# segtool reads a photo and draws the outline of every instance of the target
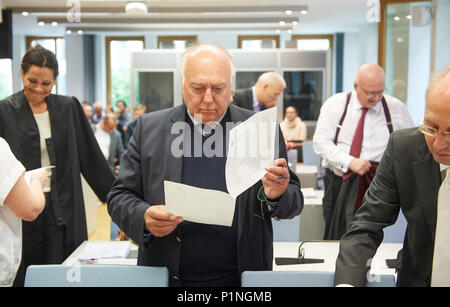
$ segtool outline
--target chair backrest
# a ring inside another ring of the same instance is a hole
[[[272,218],[273,236],[273,241],[278,242],[300,242],[300,216],[296,216],[291,219],[284,219],[277,221]]]
[[[82,265],[76,264],[71,266],[67,265],[32,265],[27,268],[25,280],[25,287],[168,287],[168,269],[164,267],[135,266],[129,265],[98,265],[94,264]]]
[[[246,271],[242,273],[241,278],[242,287],[334,287],[334,272],[312,271]],[[369,287],[395,287],[395,279],[393,275],[375,275],[370,277],[366,286]]]
[[[296,148],[292,149],[291,148],[288,152],[287,150],[288,165],[291,171],[295,173],[296,173],[297,164],[298,156],[298,152]]]
[[[318,156],[315,152],[313,146],[313,142],[311,141],[304,141],[303,140],[302,145],[303,165],[318,165],[319,161],[319,157]]]
[[[397,219],[395,223],[392,225],[388,227],[384,228],[384,232],[383,243],[403,243],[406,230],[407,226],[407,222],[405,217],[401,209],[400,210],[400,211]]]

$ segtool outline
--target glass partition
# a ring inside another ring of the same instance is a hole
[[[147,112],[151,112],[167,108],[173,107],[174,103],[174,72],[137,72],[136,85],[137,92],[136,95],[136,104],[144,104],[147,108]]]
[[[302,120],[317,120],[318,118],[323,99],[323,71],[285,71],[283,75],[286,82],[286,88],[283,93],[284,109],[288,106],[294,106],[297,110]]]
[[[266,71],[239,71],[237,72],[236,73],[236,89],[242,89],[252,87],[256,82],[260,75],[264,73]]]

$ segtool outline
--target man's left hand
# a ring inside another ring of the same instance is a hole
[[[290,178],[287,161],[283,158],[273,161],[273,164],[265,169],[267,172],[263,178],[261,179],[264,187],[264,192],[269,200],[277,199],[283,194],[289,182]]]

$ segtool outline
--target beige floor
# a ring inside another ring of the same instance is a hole
[[[109,215],[107,211],[106,203],[103,204],[97,207],[97,227],[96,229],[88,238],[89,241],[109,241],[110,239],[110,226],[111,220]]]

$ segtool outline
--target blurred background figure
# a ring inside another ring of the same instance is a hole
[[[299,145],[299,141],[304,141],[307,137],[307,128],[305,123],[301,120],[295,107],[289,105],[285,110],[285,116],[283,121],[280,125],[286,144],[286,150],[289,150]]]
[[[119,132],[121,136],[122,141],[122,145],[125,146],[125,133],[127,129],[128,123],[129,125],[130,116],[128,112],[127,111],[127,106],[124,100],[119,100],[116,105],[117,107],[117,118],[118,122],[117,129]]]
[[[92,120],[93,110],[92,106],[87,101],[83,101],[82,103],[82,107],[86,117],[91,124],[92,124]]]
[[[91,118],[91,123],[94,124],[98,124],[103,118],[103,107],[101,102],[96,102],[93,104],[93,108],[94,112]]]
[[[142,115],[146,113],[146,106],[141,104],[139,104],[135,107],[134,112],[134,121],[128,124],[127,128],[125,132],[125,137],[124,148],[127,149],[128,144],[132,136],[134,129],[135,128],[137,123],[137,119]]]
[[[275,72],[266,72],[261,75],[253,87],[245,89],[238,89],[233,97],[234,104],[240,107],[255,111],[256,112],[264,110],[276,106],[279,95],[281,94],[286,86],[285,79]]]

